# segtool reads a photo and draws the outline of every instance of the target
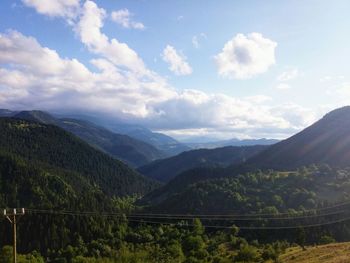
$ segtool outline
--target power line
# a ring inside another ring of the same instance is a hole
[[[272,213],[261,213],[241,214],[176,214],[156,213],[151,213],[151,215],[156,215],[165,216],[169,215],[178,216],[182,216],[209,217],[213,216],[214,217],[249,217],[272,216],[276,217],[277,216],[289,215],[292,213],[288,212],[283,212],[285,213],[280,213],[276,214]],[[315,212],[333,209],[336,208],[347,205],[350,205],[350,201],[346,201],[346,202],[336,204],[332,206],[324,207],[315,209],[311,209],[302,211],[297,211],[296,214],[302,214]],[[136,214],[141,215],[148,214],[150,213],[133,213],[134,215]]]
[[[61,210],[63,211],[44,209],[26,209],[26,211],[30,211],[36,213],[55,213],[68,214],[91,215],[99,215],[103,214],[110,215],[124,215],[136,217],[137,216],[143,217],[145,216],[160,217],[158,218],[165,217],[163,218],[172,217],[197,218],[213,218],[217,219],[222,218],[227,218],[231,219],[236,218],[240,219],[243,218],[252,218],[259,217],[267,219],[280,219],[293,217],[294,219],[298,216],[303,217],[307,216],[299,216],[305,214],[312,214],[309,216],[313,216],[319,212],[341,207],[346,205],[350,205],[350,201],[345,202],[336,204],[331,206],[320,208],[301,211],[296,212],[292,214],[288,212],[275,214],[276,213],[267,213],[245,214],[181,214],[153,213],[139,213],[131,212],[133,213],[109,212],[83,211]]]
[[[124,216],[128,218],[128,222],[142,223],[149,224],[169,225],[184,226],[195,226],[192,224],[181,224],[181,222],[173,223],[161,221],[153,221],[160,218],[133,218],[127,215],[124,215],[120,213],[104,213],[106,214],[95,212],[74,212],[46,210],[33,210],[29,209],[28,211],[35,214],[53,214],[58,215],[81,216],[96,216],[113,217],[117,217],[121,218]],[[237,226],[241,229],[252,230],[277,230],[286,229],[307,228],[324,226],[349,221],[350,217],[347,217],[339,219],[321,223],[305,224],[301,224],[282,226]],[[206,225],[202,225],[207,228],[229,229],[233,226],[221,225]],[[332,213],[320,215],[303,217],[306,218],[318,218],[323,216],[343,214],[344,210],[339,213]],[[174,220],[192,220],[196,218],[196,217],[187,218],[169,217],[165,219]],[[266,218],[261,218],[261,220],[266,220]],[[145,219],[153,219],[151,220],[143,220]],[[292,217],[288,219],[293,219]],[[230,221],[235,221],[234,219]]]
[[[271,226],[258,227],[254,226],[238,226],[240,229],[245,230],[278,230],[289,229],[308,228],[312,228],[335,224],[344,222],[349,221],[350,221],[350,217],[323,223],[313,224],[302,225],[288,226],[277,227]],[[134,220],[130,220],[128,221],[134,222],[150,224],[170,225],[174,225],[178,226],[178,225],[170,223],[162,222],[150,221]],[[208,228],[227,229],[231,229],[232,227],[233,226],[229,226],[209,225],[203,225],[203,227]],[[196,226],[193,224],[185,224],[187,225],[182,225],[185,226]]]
[[[241,218],[237,217],[229,217],[225,218],[221,217],[207,217],[187,216],[183,216],[173,215],[169,214],[165,216],[161,216],[149,214],[131,214],[117,213],[95,212],[83,212],[85,211],[79,212],[68,211],[46,210],[41,210],[27,209],[28,213],[39,214],[51,214],[60,215],[83,216],[92,216],[115,217],[122,217],[124,216],[128,218],[161,219],[188,220],[198,218],[202,220],[225,221],[253,221],[276,220],[285,220],[306,219],[323,217],[343,214],[347,211],[343,210],[329,213],[311,215],[299,216],[295,216],[291,215],[288,217],[255,217],[249,218],[245,217]]]
[[[258,222],[266,223],[286,222],[294,220],[300,220],[321,219],[318,221],[326,221],[326,217],[336,216],[340,219],[330,221],[310,224],[298,224],[282,226],[238,226],[242,229],[262,230],[283,229],[292,229],[302,227],[306,227],[304,228],[329,225],[338,223],[348,221],[350,217],[343,217],[350,215],[344,209],[337,211],[330,211],[333,209],[340,208],[350,204],[349,201],[330,206],[316,209],[312,209],[298,212],[294,214],[286,213],[273,214],[269,213],[251,214],[221,214],[217,215],[213,214],[181,214],[149,213],[136,213],[108,212],[86,211],[57,210],[41,209],[25,209],[30,214],[60,215],[67,216],[86,216],[107,217],[126,218],[130,222],[152,224],[175,225],[179,225],[179,222],[198,218],[204,221],[223,222],[229,222],[246,221],[251,223]],[[223,225],[207,225],[204,227],[211,228],[231,228],[231,226]],[[191,226],[187,221],[185,226]],[[168,222],[170,221],[178,221],[178,222]]]

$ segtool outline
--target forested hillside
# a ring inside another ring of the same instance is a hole
[[[186,145],[181,143],[173,138],[164,134],[156,132],[152,132],[152,131],[144,127],[137,125],[129,125],[125,123],[112,123],[108,120],[101,123],[111,130],[118,133],[125,134],[145,142],[155,147],[166,154],[168,156],[173,156],[185,151],[192,149]]]
[[[288,170],[258,169],[245,163],[228,167],[200,167],[185,171],[160,188],[154,189],[157,184],[139,175],[122,163],[93,148],[86,143],[56,126],[10,118],[0,118],[0,205],[4,207],[25,207],[27,211],[18,227],[19,236],[18,245],[19,253],[30,253],[26,257],[38,260],[42,259],[36,250],[51,262],[67,262],[71,263],[86,262],[199,262],[218,263],[235,262],[275,262],[292,242],[300,245],[348,240],[350,236],[348,221],[350,204],[350,167],[341,168],[324,164],[311,165]],[[11,229],[4,219],[0,224],[1,238],[0,245],[11,244]],[[212,161],[223,159],[219,148],[219,154],[209,155]],[[6,257],[9,247],[4,247],[0,259]],[[145,195],[140,201],[135,196]],[[268,149],[256,156],[262,156]]]
[[[260,171],[243,174],[227,174],[223,177],[216,178],[215,174],[222,174],[223,169],[196,169],[182,174],[161,188],[155,190],[144,197],[141,203],[151,205],[146,208],[158,213],[220,214],[274,213],[275,214],[296,211],[302,211],[306,209],[314,209],[325,204],[341,202],[350,199],[350,169],[338,170],[325,165],[305,167],[294,171],[282,172],[271,170],[264,172]]]
[[[154,187],[154,183],[150,180],[140,175],[121,162],[93,148],[73,135],[53,125],[48,125],[16,119],[6,118],[0,118],[0,151],[7,154],[17,157],[17,156],[33,164],[50,169],[62,169],[78,173],[83,176],[92,183],[99,186],[103,192],[111,196],[121,196],[131,194],[141,194],[146,192]]]
[[[325,163],[333,166],[342,167],[347,167],[350,163],[350,105],[333,111],[325,115],[322,119],[295,135],[270,147],[259,155],[257,155],[246,162],[245,165],[261,169],[271,168],[276,169],[293,169],[304,165]]]
[[[165,157],[165,154],[151,145],[139,140],[133,138],[127,135],[119,134],[114,133],[106,129],[85,121],[70,119],[60,119],[59,126],[64,129],[74,134],[90,144],[110,155],[121,160],[131,166],[136,167],[146,164],[157,159]]]
[[[240,163],[266,149],[268,146],[257,145],[255,146],[247,146],[235,147],[231,146],[213,149],[203,149],[187,151],[176,156],[160,160],[157,160],[138,169],[139,172],[146,176],[163,182],[167,182],[179,174],[189,169],[201,167],[225,167],[231,165]]]
[[[131,166],[136,167],[143,165],[157,159],[165,157],[165,154],[151,145],[142,141],[131,137],[127,135],[119,134],[113,132],[107,129],[87,121],[69,118],[61,118],[63,119],[56,118],[46,112],[40,111],[30,111],[12,112],[4,110],[1,114],[7,116],[9,115],[13,117],[37,122],[47,124],[52,124],[60,127],[69,132],[74,134],[96,148],[112,156],[121,160]]]

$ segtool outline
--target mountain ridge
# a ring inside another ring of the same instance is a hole
[[[220,148],[210,149],[200,149],[187,151],[175,156],[163,159],[157,160],[138,168],[138,171],[142,174],[153,179],[164,182],[167,182],[175,177],[182,172],[190,169],[202,167],[224,167],[243,162],[250,157],[259,153],[270,146],[256,145],[257,146],[228,146]]]
[[[123,163],[92,147],[87,143],[68,132],[54,125],[49,125],[20,119],[10,118],[0,118],[0,127],[1,131],[0,138],[0,151],[11,156],[17,156],[29,162],[36,163],[41,167],[70,171],[81,175],[100,186],[104,193],[111,196],[120,196],[137,193],[142,194],[148,191],[157,185],[151,180],[142,176]]]
[[[346,106],[332,111],[323,116],[322,118],[300,132],[283,141],[273,145],[262,153],[247,160],[245,165],[263,169],[289,169],[311,164],[324,163],[334,166],[344,167],[350,165],[350,106]]]
[[[137,167],[145,164],[157,159],[165,157],[165,154],[154,147],[142,141],[123,134],[118,134],[111,131],[86,120],[82,120],[63,118],[56,118],[46,112],[37,110],[29,111],[12,112],[4,110],[8,113],[6,117],[11,117],[39,122],[42,123],[55,125],[64,129],[74,134],[96,148],[110,155],[115,158],[119,159],[133,167]]]

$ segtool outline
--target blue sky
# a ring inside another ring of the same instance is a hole
[[[205,1],[136,1],[124,1],[34,0],[10,1],[4,0],[0,8],[0,107],[15,109],[40,109],[55,112],[85,112],[141,124],[155,130],[164,132],[179,139],[200,136],[220,138],[256,138],[261,137],[284,138],[302,129],[331,109],[349,104],[350,86],[349,74],[350,44],[350,1]]]

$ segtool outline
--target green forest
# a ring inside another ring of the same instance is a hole
[[[146,178],[123,163],[97,150],[80,139],[56,126],[11,118],[0,118],[0,206],[8,211],[12,208],[25,208],[25,215],[20,216],[17,227],[18,262],[53,262],[58,263],[97,262],[206,262],[210,263],[239,262],[279,262],[279,257],[288,247],[330,243],[350,240],[350,225],[346,219],[350,216],[350,168],[331,166],[324,164],[310,164],[293,170],[253,169],[239,169],[235,166],[227,167],[201,167],[185,171],[166,184]],[[7,219],[3,216],[0,225],[0,262],[12,262],[12,228]]]

